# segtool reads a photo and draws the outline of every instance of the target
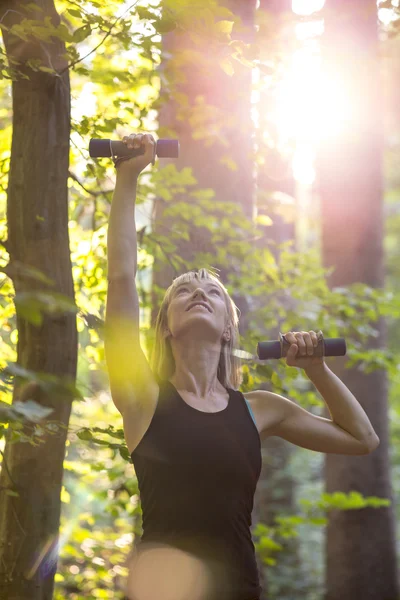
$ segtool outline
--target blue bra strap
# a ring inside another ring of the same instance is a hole
[[[249,402],[245,399],[246,403],[252,418],[255,425],[257,427],[254,415],[251,407]]]

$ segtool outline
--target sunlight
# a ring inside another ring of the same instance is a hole
[[[294,32],[300,46],[289,59],[288,69],[277,88],[274,107],[270,116],[277,128],[279,148],[294,146],[292,165],[293,176],[298,183],[306,185],[312,184],[315,178],[314,159],[317,146],[334,137],[339,137],[350,128],[356,115],[358,100],[351,91],[343,78],[336,74],[333,79],[324,70],[319,40],[324,31],[324,18],[314,18],[310,21],[298,22],[294,27]],[[296,15],[309,16],[321,10],[325,5],[325,0],[292,0],[292,10]],[[392,9],[382,8],[377,11],[380,22],[386,27],[397,17]],[[399,0],[392,0],[392,6],[399,6]]]
[[[317,143],[323,138],[333,135],[341,135],[351,123],[353,117],[354,105],[343,81],[330,79],[322,70],[322,61],[319,53],[309,46],[294,53],[288,73],[279,86],[276,101],[275,115],[274,119],[283,140],[294,138],[300,142]]]
[[[332,137],[339,137],[348,130],[354,118],[357,103],[344,80],[337,75],[333,78],[324,69],[319,38],[324,33],[324,22],[322,18],[315,18],[311,21],[294,24],[294,31],[299,46],[288,59],[288,64],[286,72],[277,86],[274,106],[272,110],[271,117],[277,129],[279,147],[294,147],[292,166],[293,175],[298,184],[311,185],[315,179],[314,159],[317,146]],[[324,7],[324,0],[292,0],[292,11],[299,15],[308,16]]]
[[[324,20],[319,18],[294,24],[294,34],[299,43],[299,47],[288,60],[288,68],[277,87],[270,117],[277,129],[277,144],[279,148],[293,147],[292,170],[294,178],[299,184],[308,185],[312,184],[315,178],[314,157],[316,144],[323,138],[346,127],[347,119],[347,99],[342,87],[336,82],[327,80],[322,71],[322,60],[318,38],[324,33]],[[292,11],[298,15],[308,16],[324,7],[324,0],[292,0]]]
[[[294,13],[301,15],[309,15],[313,13],[322,9],[325,3],[325,0],[292,0],[292,9]]]
[[[300,184],[309,185],[313,183],[315,179],[315,173],[314,162],[315,154],[313,146],[310,144],[300,144],[299,142],[296,146],[292,163],[293,176]]]
[[[97,108],[96,87],[94,83],[87,81],[83,86],[78,97],[71,95],[71,112],[74,120],[79,121],[83,118],[83,116],[91,117],[96,114]]]

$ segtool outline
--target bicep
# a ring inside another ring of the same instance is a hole
[[[353,455],[361,455],[369,453],[366,445],[358,440],[331,420],[320,416],[314,415],[290,400],[273,393],[270,401],[275,407],[276,422],[270,429],[268,433],[272,436],[278,436],[300,447],[318,452]]]

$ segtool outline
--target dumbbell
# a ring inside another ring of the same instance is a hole
[[[260,342],[257,345],[257,356],[241,349],[233,349],[232,354],[242,359],[255,361],[271,359],[278,359],[286,357],[291,344],[288,342],[283,334],[279,333],[280,340]],[[346,353],[346,343],[344,338],[330,338],[324,339],[322,331],[317,332],[318,340],[318,345],[314,350],[313,357],[323,357],[344,356]]]
[[[318,344],[314,350],[313,356],[319,357],[328,356],[326,357],[343,356],[346,354],[346,343],[344,338],[330,338],[324,339],[322,331],[317,332],[318,340]],[[258,342],[257,347],[257,355],[260,360],[273,359],[271,358],[279,359],[286,356],[291,344],[286,340],[285,336],[279,333],[279,340],[275,341]]]
[[[101,139],[91,138],[89,145],[89,154],[91,158],[106,157],[132,157],[139,156],[145,153],[144,147],[134,148],[128,148],[126,144],[119,140]],[[159,139],[156,143],[156,147],[155,154],[160,158],[179,158],[179,141],[172,139]]]

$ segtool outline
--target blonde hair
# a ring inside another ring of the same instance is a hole
[[[172,351],[170,341],[166,336],[166,331],[168,327],[167,313],[172,295],[177,286],[195,280],[211,280],[219,286],[223,293],[228,314],[228,325],[230,333],[230,340],[222,342],[217,374],[217,378],[225,388],[238,389],[242,382],[243,377],[240,358],[232,355],[232,350],[238,347],[239,337],[239,331],[238,327],[240,314],[240,310],[230,297],[228,292],[216,273],[212,273],[208,269],[202,268],[197,271],[190,271],[175,278],[165,294],[155,323],[155,339],[151,355],[151,367],[157,379],[168,380],[173,374],[175,370],[175,362]]]

